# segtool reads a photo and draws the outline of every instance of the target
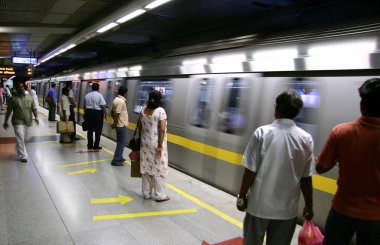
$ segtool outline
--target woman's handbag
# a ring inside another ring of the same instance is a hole
[[[136,126],[136,128],[134,132],[134,134],[132,138],[129,142],[128,147],[129,148],[133,151],[139,151],[140,149],[141,139],[136,137],[136,133],[137,133],[138,126],[137,126],[140,120],[141,115],[142,111],[141,109]]]
[[[132,151],[129,155],[130,160],[131,158],[131,177],[142,177],[140,170],[140,153],[137,151]]]
[[[73,133],[74,131],[74,125],[72,121],[57,121],[57,133],[61,133],[59,134],[66,133]]]

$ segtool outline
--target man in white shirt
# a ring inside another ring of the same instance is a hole
[[[92,149],[99,150],[103,147],[99,146],[103,125],[103,119],[107,121],[106,108],[106,103],[101,93],[99,93],[99,83],[92,83],[92,91],[85,95],[84,102],[84,109],[85,107],[84,117],[88,125],[88,129],[87,134],[88,142],[87,146],[89,150]],[[93,139],[93,133],[95,130],[95,142]]]
[[[245,169],[239,196],[237,202],[237,208],[241,211],[247,211],[244,223],[244,244],[262,244],[266,231],[267,235],[266,245],[285,245],[290,244],[295,229],[299,198],[301,190],[305,200],[305,206],[303,214],[306,219],[311,219],[313,215],[312,200],[312,184],[313,142],[311,135],[295,125],[293,120],[298,114],[302,108],[303,102],[300,96],[295,90],[289,89],[277,96],[274,114],[276,120],[272,124],[259,127],[254,132],[245,150],[242,162]]]
[[[123,160],[124,162],[123,153],[126,141],[126,136],[128,123],[128,113],[126,103],[126,98],[128,93],[128,89],[124,86],[121,86],[118,90],[118,96],[114,100],[112,106],[111,114],[114,121],[111,127],[116,130],[117,140],[117,144],[113,158],[111,164],[115,166],[123,166]]]

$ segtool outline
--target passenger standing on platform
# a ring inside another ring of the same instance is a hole
[[[147,107],[143,108],[140,121],[138,123],[138,127],[141,137],[140,159],[142,179],[142,193],[144,198],[147,199],[151,198],[153,193],[154,199],[158,202],[165,201],[170,199],[167,193],[166,182],[168,171],[168,161],[167,138],[167,131],[166,127],[167,121],[167,116],[165,111],[161,106],[161,92],[154,90],[149,93],[149,97]]]
[[[5,103],[8,104],[12,96],[12,94],[10,90],[9,85],[6,85],[5,89],[4,87],[5,95]]]
[[[323,173],[329,170],[339,162],[338,188],[333,200],[331,209],[327,218],[325,229],[324,245],[335,244],[349,244],[352,237],[356,233],[357,244],[380,244],[380,79],[375,78],[368,80],[359,88],[361,117],[355,121],[346,123],[340,124],[333,128],[322,151],[317,160],[317,164],[316,169],[318,173]]]
[[[67,83],[66,81],[66,86],[69,90],[69,94],[68,98],[70,103],[70,115],[69,120],[72,121],[73,121],[74,127],[74,132],[70,134],[70,139],[73,140],[79,140],[80,138],[76,136],[76,122],[74,109],[76,106],[76,104],[74,98],[74,94],[72,88],[73,84],[72,81],[68,81]]]
[[[13,96],[12,100],[9,102],[5,119],[3,127],[6,129],[8,128],[8,120],[13,111],[12,119],[12,123],[14,127],[14,131],[16,136],[16,147],[17,155],[18,159],[22,162],[27,162],[27,154],[25,142],[28,132],[28,127],[32,125],[32,113],[34,114],[35,120],[37,124],[39,123],[37,113],[37,109],[34,103],[33,98],[29,95],[25,94],[24,86],[22,82],[16,82],[17,95]]]
[[[5,98],[4,93],[3,84],[0,84],[0,109],[3,110],[4,110],[4,96]]]
[[[294,119],[303,107],[303,102],[300,96],[295,90],[289,89],[277,96],[274,113],[275,121],[271,124],[257,128],[250,139],[243,156],[242,164],[245,170],[239,195],[237,201],[237,208],[241,211],[247,210],[244,222],[244,244],[249,245],[253,244],[258,245],[263,243],[265,232],[267,233],[266,245],[275,245],[290,244],[296,225],[299,198],[301,190],[305,200],[305,206],[303,214],[307,220],[313,218],[312,183],[313,143],[311,135],[295,125]]]
[[[38,102],[38,98],[36,92],[36,87],[33,83],[33,85],[31,85],[30,94],[32,97],[36,106],[37,109],[39,104]]]
[[[113,123],[111,127],[116,130],[117,141],[117,145],[115,151],[111,164],[115,166],[123,166],[124,159],[123,156],[123,152],[126,142],[126,136],[128,123],[128,113],[126,103],[126,98],[128,94],[128,90],[125,86],[121,86],[118,90],[118,95],[113,101],[111,112],[111,115],[113,119]]]
[[[69,90],[67,87],[63,87],[65,88],[62,88],[62,95],[60,101],[61,113],[60,117],[61,116],[60,120],[63,121],[69,121],[70,113],[70,109],[69,94]],[[68,133],[62,133],[60,137],[60,143],[70,143],[72,142],[70,138]]]
[[[103,148],[99,144],[103,126],[103,118],[107,121],[106,108],[106,103],[101,93],[99,93],[99,83],[92,83],[92,91],[85,95],[84,102],[84,109],[85,107],[84,117],[88,125],[88,129],[87,134],[88,142],[87,147],[90,151],[90,149],[99,150]],[[93,133],[95,130],[95,143],[93,140]]]
[[[48,121],[56,121],[55,117],[56,111],[56,97],[55,88],[56,84],[54,83],[52,83],[47,95],[48,99],[49,106],[49,110]]]

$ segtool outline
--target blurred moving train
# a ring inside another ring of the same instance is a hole
[[[241,182],[243,168],[240,164],[244,148],[256,127],[273,122],[274,100],[278,94],[288,88],[293,88],[300,94],[304,102],[304,108],[295,120],[298,125],[312,135],[315,143],[315,157],[321,151],[329,132],[336,124],[354,120],[360,116],[358,88],[366,79],[380,75],[379,34],[372,24],[371,29],[363,25],[359,34],[344,28],[340,30],[300,33],[257,41],[253,40],[246,40],[250,45],[238,43],[233,49],[230,41],[225,43],[228,48],[220,51],[220,43],[216,45],[206,45],[201,53],[199,47],[195,47],[192,54],[183,55],[191,48],[143,63],[124,61],[87,68],[67,74],[32,80],[36,85],[41,107],[45,105],[43,99],[46,95],[51,83],[56,83],[57,96],[68,81],[73,82],[74,97],[78,101],[77,122],[82,121],[84,95],[91,90],[91,83],[100,83],[100,90],[108,104],[108,111],[119,86],[124,85],[129,89],[127,104],[131,122],[127,138],[131,137],[141,106],[145,104],[150,90],[159,90],[163,95],[163,106],[168,114],[168,127],[169,159],[171,166],[212,185],[233,194],[238,193]],[[337,167],[325,174],[313,176],[315,222],[323,228],[336,186]],[[115,133],[106,122],[103,129],[104,136],[115,139]],[[304,200],[300,197],[300,218]]]

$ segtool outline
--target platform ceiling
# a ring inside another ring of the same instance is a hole
[[[58,48],[66,46],[75,41],[79,41],[77,46],[35,67],[34,76],[41,76],[61,73],[68,70],[74,70],[87,65],[93,65],[125,58],[164,53],[169,50],[247,35],[256,35],[260,36],[305,28],[316,28],[336,24],[341,24],[370,19],[375,19],[379,17],[380,1],[366,0],[172,0],[133,19],[117,26],[110,30],[101,34],[96,32],[96,27],[117,19],[123,11],[127,12],[137,8],[138,4],[153,2],[146,0],[135,1],[131,0],[0,0],[0,61],[3,66],[16,66],[11,63],[11,56],[32,57],[43,58]]]

